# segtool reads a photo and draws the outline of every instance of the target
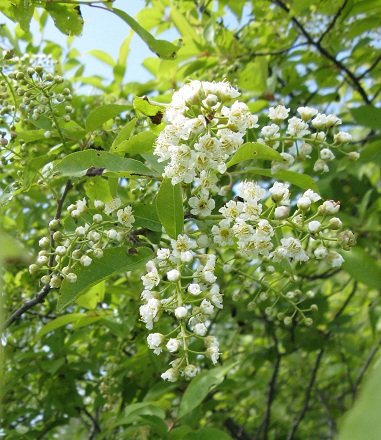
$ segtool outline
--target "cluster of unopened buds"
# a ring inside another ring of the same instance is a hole
[[[147,340],[149,348],[157,355],[164,351],[168,352],[175,358],[171,363],[171,368],[162,374],[162,378],[169,381],[176,381],[181,375],[188,379],[195,376],[200,369],[193,361],[202,358],[209,358],[215,365],[219,357],[219,349],[217,337],[207,335],[217,310],[223,308],[222,297],[215,273],[216,255],[202,252],[194,240],[185,234],[178,236],[177,240],[171,240],[170,247],[158,249],[155,259],[147,263],[147,273],[141,277],[144,288],[141,296],[144,303],[140,308],[141,319],[150,331],[155,326],[161,326],[165,314],[171,316],[175,323],[166,334],[156,332],[148,335]]]
[[[50,237],[42,237],[39,242],[40,249],[36,262],[28,267],[31,274],[44,270],[50,273],[41,277],[41,283],[52,288],[59,288],[64,279],[73,284],[77,281],[76,268],[91,266],[94,260],[102,257],[106,248],[121,245],[124,241],[128,241],[128,234],[135,220],[130,206],[122,207],[121,199],[113,199],[109,204],[95,199],[93,206],[89,207],[86,199],[78,200],[67,208],[68,216],[75,220],[77,225],[72,231],[61,228],[62,220],[54,219],[49,223]]]
[[[37,120],[46,115],[53,119],[52,128],[54,128],[56,123],[56,119],[62,119],[66,122],[70,122],[73,109],[70,103],[72,99],[70,88],[64,87],[64,79],[62,76],[52,73],[51,69],[39,63],[35,66],[31,63],[28,65],[20,62],[15,64],[19,69],[11,69],[7,75],[7,80],[3,80],[0,84],[1,89],[2,107],[0,113],[1,116],[12,115],[14,122],[19,122],[21,115],[17,113],[19,109],[22,115],[33,120]],[[47,138],[51,136],[51,131],[47,129],[46,134]]]
[[[299,107],[297,110],[298,116],[293,116],[289,118],[290,109],[282,105],[278,105],[269,109],[268,117],[272,123],[260,128],[259,133],[254,133],[257,137],[257,141],[264,143],[278,150],[281,150],[280,154],[284,160],[283,164],[279,162],[273,162],[271,170],[276,171],[281,168],[290,168],[297,160],[314,159],[313,171],[317,173],[323,173],[329,171],[329,163],[336,159],[335,150],[345,155],[351,160],[357,160],[359,157],[359,153],[355,151],[347,152],[342,150],[342,147],[352,141],[352,136],[348,133],[341,131],[337,131],[337,127],[342,124],[342,120],[333,114],[327,114],[319,113],[317,109],[310,107]]]

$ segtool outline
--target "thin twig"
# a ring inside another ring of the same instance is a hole
[[[343,11],[346,6],[348,2],[348,0],[344,0],[344,1],[341,6],[336,13],[324,32],[323,32],[318,41],[319,45],[321,42],[328,33],[333,29],[335,25],[337,20]]]
[[[376,59],[371,65],[369,68],[365,70],[362,74],[357,77],[359,80],[361,79],[373,70],[381,60],[381,55],[379,55]]]
[[[372,361],[378,350],[380,349],[381,345],[381,338],[376,345],[372,348],[365,362],[361,368],[354,382],[353,387],[353,396],[354,398],[357,393],[358,389],[363,379],[366,372],[371,364]]]
[[[320,54],[331,61],[341,71],[345,73],[345,74],[351,82],[353,86],[358,92],[366,104],[370,104],[370,100],[366,92],[362,86],[360,82],[353,72],[344,64],[340,61],[326,49],[321,45],[319,41],[315,41],[305,28],[301,22],[294,16],[290,17],[292,22],[306,39],[308,43],[316,48]],[[275,5],[276,4],[287,13],[290,14],[290,8],[281,0],[274,0]]]

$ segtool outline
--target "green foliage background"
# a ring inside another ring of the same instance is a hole
[[[157,212],[154,206],[155,186],[146,192],[136,175],[155,180],[160,174],[152,175],[152,145],[161,128],[154,120],[158,108],[137,97],[147,96],[158,103],[169,101],[173,90],[189,79],[227,81],[240,88],[252,112],[258,113],[277,102],[293,108],[306,104],[339,114],[354,137],[354,145],[361,155],[357,162],[340,161],[316,183],[324,199],[340,200],[345,225],[357,233],[357,246],[347,256],[342,270],[322,275],[307,272],[303,283],[320,291],[314,301],[320,309],[312,327],[282,326],[267,320],[260,307],[252,307],[250,293],[244,291],[237,302],[231,296],[242,288],[243,279],[226,278],[225,307],[218,317],[224,354],[222,365],[203,372],[190,383],[167,384],[158,379],[166,361],[149,352],[145,344],[146,330],[138,318],[140,272],[133,270],[138,260],[114,249],[107,258],[111,269],[83,274],[83,289],[47,292],[4,332],[4,360],[1,391],[3,404],[0,434],[9,439],[65,438],[146,439],[328,439],[336,437],[344,413],[353,405],[368,369],[374,369],[374,388],[378,387],[376,367],[381,340],[380,181],[381,174],[380,43],[381,4],[378,0],[310,1],[306,0],[242,1],[191,1],[151,0],[135,19],[106,2],[0,0],[1,12],[17,24],[14,32],[1,25],[0,40],[4,53],[1,61],[0,80],[7,82],[6,67],[10,57],[42,53],[53,55],[55,74],[62,75],[73,96],[71,120],[53,128],[49,118],[1,121],[10,144],[1,148],[0,189],[2,296],[6,317],[39,293],[38,276],[30,276],[27,267],[38,250],[38,239],[47,233],[47,225],[55,215],[68,177],[71,181],[65,205],[83,197],[107,201],[116,196],[136,205],[140,224],[155,239],[164,223],[169,235],[176,236],[184,219],[181,203],[176,203],[172,213],[165,209],[168,198],[177,198],[161,187]],[[28,25],[33,15],[43,28],[49,15],[63,34],[80,37],[83,22],[80,11],[88,7],[99,7],[99,15],[115,13],[126,27],[126,36],[117,60],[98,50],[92,54],[113,69],[113,78],[85,77],[80,54],[45,39],[38,48],[33,44]],[[362,418],[381,402],[369,388],[363,391],[375,399],[371,405],[365,393],[344,429],[340,439],[381,438],[381,427],[376,415],[365,426]],[[143,63],[155,78],[146,82],[124,83],[131,37],[129,26],[153,52]],[[248,178],[267,179],[260,161],[239,165]],[[245,8],[250,12],[240,28],[233,29],[225,23],[227,10],[240,20]],[[160,39],[160,33],[175,27],[182,40],[172,43]],[[104,175],[87,176],[90,166],[108,168]],[[14,254],[11,236],[24,246],[23,252]],[[119,183],[121,176],[130,178],[129,192]],[[95,93],[81,94],[81,85],[90,85]],[[294,176],[295,184],[303,188],[305,176]],[[21,99],[13,94],[11,103],[17,110]],[[373,425],[374,437],[367,431]]]

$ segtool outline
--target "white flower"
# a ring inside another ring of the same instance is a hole
[[[351,134],[344,132],[338,132],[338,133],[334,135],[334,140],[336,144],[343,144],[348,143],[352,141],[352,137]]]
[[[336,125],[341,125],[342,123],[341,119],[336,116],[337,115],[330,114],[327,117],[327,126],[328,128],[332,127]]]
[[[117,212],[117,217],[119,222],[125,227],[130,229],[135,220],[134,216],[132,214],[132,210],[131,206],[127,206],[123,209],[119,209]]]
[[[88,255],[83,255],[80,259],[80,263],[85,267],[89,266],[90,264],[91,266],[92,260]]]
[[[198,374],[199,370],[199,368],[192,364],[188,364],[184,369],[184,374],[185,378],[190,379],[194,377]]]
[[[303,193],[303,197],[305,197],[309,198],[312,203],[319,201],[321,199],[320,195],[313,191],[314,190],[308,189]]]
[[[319,221],[315,220],[308,223],[308,228],[309,232],[314,234],[315,233],[319,231],[321,227],[321,223]]]
[[[274,121],[279,122],[284,120],[288,118],[290,110],[290,109],[283,106],[283,105],[279,105],[276,107],[271,107],[269,110],[269,118]]]
[[[336,202],[332,200],[327,200],[329,201],[324,201],[322,205],[318,208],[319,213],[330,215],[334,215],[335,214],[339,211],[340,207],[340,202]]]
[[[210,215],[215,206],[215,201],[209,198],[209,193],[206,189],[202,189],[198,196],[191,197],[189,200],[189,204],[191,208],[191,213],[196,216],[205,217]]]
[[[175,313],[176,318],[180,320],[186,317],[188,313],[187,309],[183,306],[180,306],[176,308],[174,313]]]
[[[147,336],[147,341],[149,348],[153,350],[156,355],[159,355],[162,351],[161,345],[163,341],[164,338],[162,334],[158,333],[152,333]]]
[[[289,186],[287,183],[275,182],[271,188],[270,187],[269,191],[274,201],[283,205],[289,205],[290,201],[289,198],[290,194],[289,190]]]
[[[308,256],[304,250],[301,243],[298,239],[291,237],[287,237],[289,238],[285,238],[281,239],[281,243],[282,247],[285,251],[285,256],[294,261],[301,262],[307,261],[309,259]]]
[[[55,253],[58,255],[62,256],[66,255],[67,251],[66,247],[64,246],[57,246],[56,250],[55,248]]]
[[[142,281],[144,286],[147,290],[151,290],[160,283],[160,276],[155,266],[152,262],[148,262],[146,266],[147,266],[147,274],[143,275],[141,278]]]
[[[329,251],[326,257],[326,260],[330,266],[334,268],[337,267],[341,267],[344,261],[343,257],[338,253],[334,251]]]
[[[327,128],[328,124],[328,119],[326,115],[318,113],[312,121],[311,123],[313,127],[320,130],[323,129]]]
[[[277,219],[283,219],[288,217],[289,213],[289,208],[286,206],[278,206],[280,207],[276,207],[274,213],[274,218]]]
[[[111,229],[106,232],[106,234],[108,239],[115,241],[121,241],[122,238],[120,234],[114,229]]]
[[[98,223],[102,222],[103,218],[101,214],[94,214],[93,217],[93,221],[94,223]]]
[[[325,161],[330,161],[334,159],[335,157],[335,156],[332,151],[328,148],[325,148],[320,151],[320,158]]]
[[[71,272],[72,273],[68,273],[65,277],[66,280],[70,283],[75,283],[77,280],[77,275],[75,273]]]
[[[309,158],[312,151],[312,147],[311,145],[307,143],[303,143],[299,148],[299,153],[302,157],[307,158]]]
[[[239,183],[237,187],[237,191],[238,195],[244,199],[246,201],[257,202],[264,197],[266,191],[262,188],[255,182],[251,181],[244,181]]]
[[[328,252],[326,248],[323,246],[318,246],[314,251],[314,255],[318,260],[322,259],[326,257]]]
[[[221,246],[228,246],[233,244],[234,242],[234,237],[232,229],[230,225],[230,221],[226,219],[224,219],[220,221],[218,225],[213,225],[211,231],[213,235],[213,239],[215,243]]]
[[[44,237],[39,240],[39,246],[42,248],[46,248],[50,246],[50,241],[48,237]]]
[[[297,111],[300,115],[303,120],[306,121],[310,119],[318,113],[319,112],[315,109],[310,107],[300,107],[296,109],[298,110]]]
[[[176,382],[178,378],[178,371],[173,368],[170,368],[162,374],[161,373],[161,378],[170,382]]]
[[[103,209],[104,207],[104,202],[100,200],[94,200],[94,205],[95,209]]]
[[[244,243],[250,241],[254,233],[254,229],[251,225],[240,219],[237,219],[236,223],[233,226],[233,230],[234,234],[238,240],[240,242]]]
[[[205,336],[207,333],[207,328],[204,323],[198,323],[194,326],[193,331],[196,335],[202,336]]]
[[[151,299],[148,299],[147,303],[141,306],[140,307],[139,311],[140,311],[141,320],[146,324],[146,328],[150,330],[153,328],[153,322],[158,320],[157,319],[157,315],[160,309],[161,305],[160,301],[158,299],[154,298],[149,298]]]
[[[178,351],[179,347],[179,342],[178,340],[174,338],[170,338],[167,343],[166,346],[169,352],[173,353],[177,351]]]
[[[109,215],[116,210],[121,206],[121,201],[119,198],[116,198],[106,203],[105,202],[104,211],[107,215]]]
[[[172,255],[176,258],[180,259],[184,262],[190,262],[193,257],[192,249],[196,248],[196,243],[188,237],[189,236],[185,235],[178,235],[177,240],[171,240],[171,245],[173,249]]]
[[[168,260],[168,259],[170,256],[170,250],[166,248],[161,248],[157,250],[157,258],[159,261],[163,261]]]
[[[214,307],[211,303],[211,302],[205,299],[201,302],[200,308],[202,312],[203,313],[207,315],[213,315],[214,313]]]
[[[223,207],[219,209],[219,212],[227,219],[233,221],[240,216],[240,215],[244,210],[245,206],[243,202],[237,202],[233,200],[232,200],[227,203]]]
[[[213,283],[215,282],[217,278],[214,274],[212,270],[203,270],[202,275],[205,282],[209,283]]]
[[[294,136],[301,137],[308,135],[310,132],[308,129],[308,124],[302,120],[296,117],[289,118],[287,132],[290,136]]]
[[[98,242],[101,238],[100,232],[99,234],[97,231],[90,231],[88,234],[88,239],[94,242]]]
[[[297,206],[300,210],[305,211],[306,211],[310,208],[311,204],[311,199],[308,197],[303,196],[299,198],[297,202]]]
[[[280,137],[279,129],[280,130],[279,126],[275,124],[270,124],[272,125],[264,126],[262,128],[260,133],[265,139],[269,139],[278,138]]]
[[[206,351],[205,353],[207,357],[209,357],[214,365],[216,364],[219,358],[219,348],[215,346],[210,346]]]
[[[192,295],[197,296],[201,293],[201,288],[199,284],[197,283],[193,283],[189,284],[187,291]]]
[[[172,282],[174,282],[178,281],[181,275],[179,271],[176,269],[170,270],[172,271],[167,272],[167,279]]]

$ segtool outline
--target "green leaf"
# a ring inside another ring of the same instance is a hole
[[[338,440],[380,440],[381,424],[379,397],[381,394],[381,365],[376,363],[363,388],[359,397],[356,401],[354,407],[349,411],[345,417],[341,428],[339,431]]]
[[[52,18],[56,27],[63,33],[67,35],[80,35],[82,31],[83,25],[83,20],[79,6],[66,5],[49,2],[46,2],[45,8],[48,12]]]
[[[121,10],[114,8],[109,10],[117,15],[131,27],[140,37],[147,45],[151,51],[155,53],[159,57],[163,59],[173,59],[176,57],[179,47],[165,40],[157,40],[132,17],[128,14]]]
[[[245,161],[254,159],[267,160],[276,160],[281,162],[285,162],[281,155],[277,151],[270,147],[264,144],[256,142],[250,142],[242,145],[233,156],[226,166],[229,168],[238,163]]]
[[[109,53],[97,49],[93,49],[93,50],[88,51],[88,55],[89,54],[93,56],[100,61],[113,67],[115,66],[115,62]]]
[[[150,426],[154,432],[158,434],[160,439],[164,439],[168,438],[168,427],[161,417],[159,417],[154,415],[144,414],[139,417],[143,421],[142,426],[146,425]]]
[[[170,179],[164,179],[159,190],[156,201],[156,207],[158,216],[167,234],[172,238],[176,239],[178,235],[182,233],[184,225],[184,218],[182,194],[180,184],[178,184],[173,186]]]
[[[357,123],[363,126],[376,129],[381,129],[381,108],[377,108],[369,105],[367,106],[363,106],[356,108],[350,110],[353,117]]]
[[[61,316],[51,321],[47,324],[40,330],[36,336],[36,338],[40,338],[44,336],[46,334],[61,327],[62,327],[79,320],[80,319],[84,316],[82,313],[71,313],[73,314],[69,314],[62,316]]]
[[[0,263],[2,259],[11,257],[11,258],[20,256],[21,255],[25,254],[25,251],[21,245],[12,237],[5,233],[1,231],[0,232],[0,244],[1,242],[0,251]]]
[[[142,266],[152,257],[152,251],[147,248],[139,248],[136,254],[129,254],[127,247],[106,249],[102,258],[98,259],[94,259],[92,264],[87,267],[81,267],[75,270],[77,277],[77,283],[70,283],[66,280],[63,281],[60,290],[60,295],[57,307],[60,311],[78,299],[78,297],[87,291],[91,287],[112,275],[118,273],[133,270]]]
[[[21,0],[15,0],[11,1],[9,0],[2,1],[1,8],[1,12],[13,21],[19,24],[22,30],[29,33],[30,22],[33,16],[34,8],[29,1]]]
[[[112,145],[110,151],[115,151],[117,146],[124,141],[128,139],[131,135],[136,125],[137,119],[138,118],[133,118],[132,120],[128,122],[118,134],[114,140]]]
[[[133,101],[133,106],[135,110],[140,112],[146,116],[152,117],[163,113],[163,107],[149,102],[148,98],[136,97],[135,97]]]
[[[95,309],[98,303],[102,301],[104,297],[105,291],[105,282],[104,280],[91,287],[76,300],[76,303],[80,306],[89,309]]]
[[[245,90],[249,90],[255,92],[256,96],[265,92],[267,88],[268,68],[268,64],[265,57],[261,57],[253,61],[248,63],[239,74],[238,83],[239,87]]]
[[[165,412],[159,406],[155,405],[155,402],[139,402],[128,405],[124,411],[123,416],[119,417],[112,425],[113,428],[117,426],[130,424],[139,419],[144,415],[149,416],[154,416],[162,420],[165,416]]]
[[[381,288],[381,267],[375,259],[373,259],[365,249],[359,247],[351,248],[351,251],[343,254],[344,259],[343,268],[347,272],[356,280],[365,284],[372,288],[380,290]]]
[[[86,151],[77,152],[70,154],[63,159],[56,165],[55,169],[64,176],[73,177],[80,177],[90,173],[89,169],[100,169],[99,174],[104,174],[112,175],[112,173],[120,173],[120,175],[126,177],[136,175],[152,175],[154,172],[148,168],[141,162],[134,159],[125,158],[106,152],[91,150],[84,150]],[[95,175],[94,173],[89,175]]]
[[[109,104],[96,108],[90,112],[86,120],[86,127],[88,131],[92,131],[100,127],[107,121],[111,119],[130,108],[130,105]]]
[[[161,224],[159,219],[154,205],[150,205],[141,203],[136,203],[133,208],[133,214],[135,218],[134,226],[146,228],[153,231],[161,232],[162,228]]]
[[[226,374],[232,368],[232,364],[212,369],[201,373],[192,380],[188,386],[181,400],[179,410],[178,417],[180,418],[184,416],[201,404],[201,403],[210,392],[211,388],[222,383]]]
[[[111,151],[118,153],[127,153],[130,155],[139,155],[139,154],[151,152],[154,143],[156,139],[156,135],[150,131],[143,131],[118,144],[117,146],[111,148]]]
[[[188,433],[184,438],[184,440],[232,440],[232,436],[231,438],[227,433],[216,428],[204,428],[195,432]]]

